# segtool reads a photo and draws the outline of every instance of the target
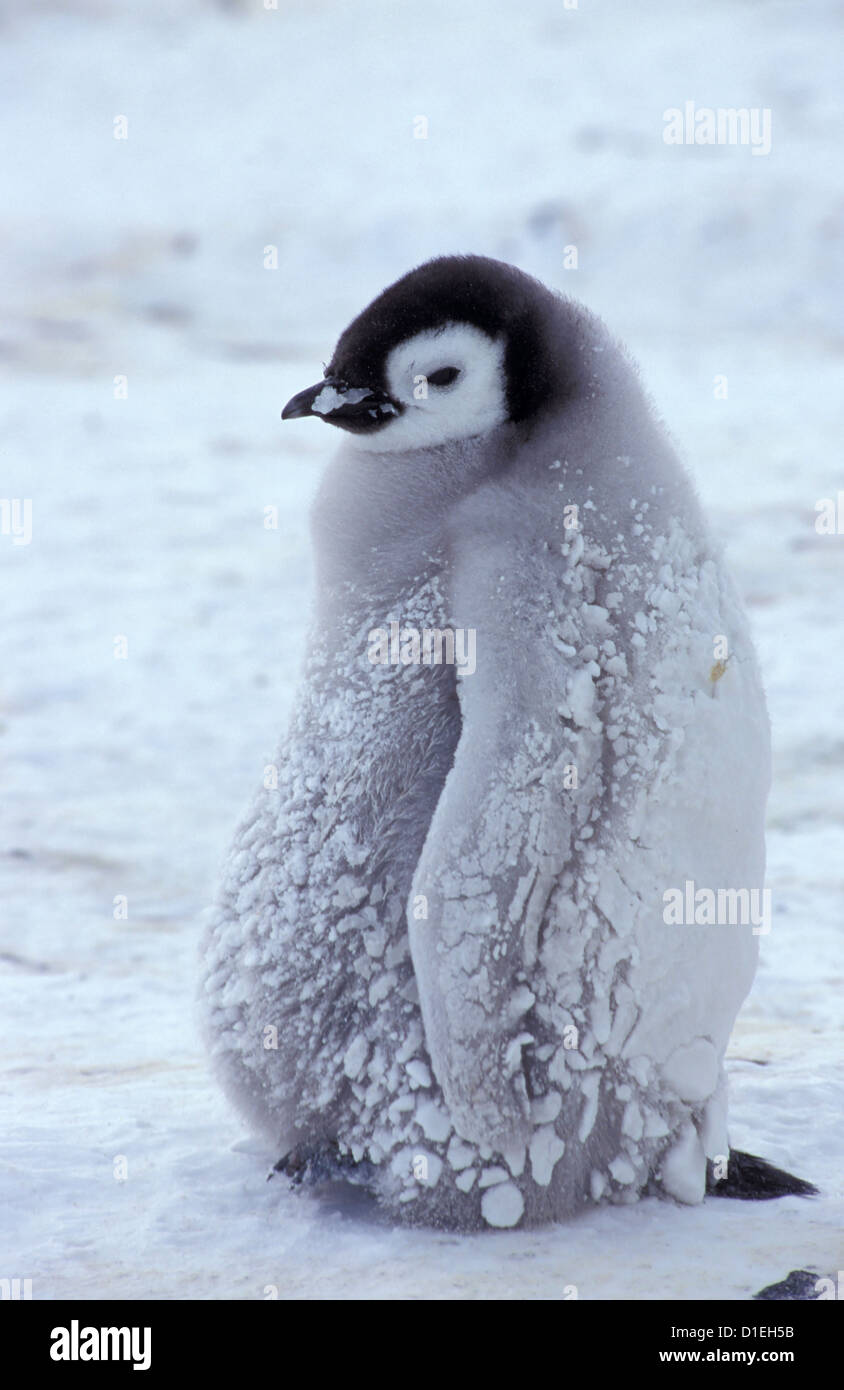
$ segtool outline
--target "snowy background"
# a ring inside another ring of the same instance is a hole
[[[826,1274],[843,1267],[842,897],[844,866],[844,536],[817,535],[814,504],[844,488],[841,448],[844,248],[838,0],[714,0],[709,4],[484,0],[397,5],[394,0],[278,0],[278,9],[187,0],[79,0],[64,4],[0,2],[2,158],[0,218],[0,494],[33,500],[32,543],[2,535],[0,966],[3,996],[0,1053],[0,1277],[32,1278],[34,1297],[261,1298],[274,1285],[279,1297],[558,1298],[574,1283],[581,1298],[743,1298],[801,1266]],[[264,1180],[273,1155],[247,1137],[206,1072],[192,1010],[198,925],[233,828],[272,756],[294,690],[310,591],[307,502],[336,439],[315,422],[279,425],[282,403],[318,376],[341,328],[381,287],[430,254],[473,250],[513,261],[596,308],[632,350],[725,542],[757,635],[772,715],[776,762],[768,838],[775,923],[731,1046],[732,1141],[817,1182],[820,1199],[596,1210],[566,1228],[465,1238],[399,1230]],[[773,150],[664,145],[663,110],[685,103],[771,108]],[[714,397],[714,376],[728,377],[728,400]],[[128,399],[114,398],[114,377],[128,378]],[[278,529],[265,529],[265,507],[278,507]],[[568,245],[578,247],[578,269],[563,268]],[[264,269],[265,248],[275,246],[279,269]],[[117,896],[128,899],[128,919],[114,920]],[[122,114],[129,139],[112,136]]]

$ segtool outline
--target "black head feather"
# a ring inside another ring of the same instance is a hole
[[[414,269],[380,294],[342,333],[325,374],[351,384],[384,390],[386,359],[393,348],[418,333],[451,322],[467,322],[492,337],[504,336],[508,410],[512,421],[526,420],[571,391],[574,381],[573,365],[562,360],[552,327],[561,303],[542,284],[508,264],[484,257],[468,255],[437,258]]]

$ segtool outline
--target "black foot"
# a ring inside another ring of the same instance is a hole
[[[366,1186],[374,1176],[374,1166],[365,1160],[357,1164],[349,1153],[343,1153],[335,1140],[322,1140],[314,1143],[299,1145],[280,1158],[268,1175],[268,1181],[277,1173],[283,1173],[289,1178],[291,1188],[302,1186],[313,1186],[334,1182],[343,1182]]]
[[[754,1300],[789,1301],[817,1301],[820,1296],[817,1285],[820,1281],[818,1274],[805,1270],[794,1270],[783,1280],[778,1283],[767,1286],[753,1296]]]
[[[818,1189],[811,1184],[780,1169],[760,1158],[742,1151],[730,1149],[727,1175],[719,1180],[714,1180],[712,1165],[707,1165],[707,1193],[716,1196],[748,1200],[768,1200],[788,1195],[808,1196],[817,1194]]]

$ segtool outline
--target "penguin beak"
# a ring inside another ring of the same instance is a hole
[[[352,387],[335,378],[329,377],[298,393],[285,406],[281,413],[282,421],[314,415],[328,422],[353,431],[362,431],[374,429],[399,412],[399,408],[386,392],[362,387]]]

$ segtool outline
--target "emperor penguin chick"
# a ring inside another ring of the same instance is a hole
[[[345,432],[312,510],[317,596],[303,681],[278,764],[278,787],[262,789],[238,832],[204,944],[203,1005],[209,1046],[229,1097],[285,1155],[278,1166],[297,1180],[362,1180],[395,1217],[451,1229],[528,1225],[568,1217],[592,1202],[630,1202],[646,1191],[697,1204],[712,1190],[754,1197],[811,1189],[759,1160],[728,1152],[724,1057],[731,1029],[753,977],[764,914],[764,815],[770,775],[769,729],[762,687],[744,616],[687,478],[624,353],[594,316],[510,266],[477,256],[434,259],[387,288],[342,334],[323,380],[292,398],[282,418],[315,416]]]

